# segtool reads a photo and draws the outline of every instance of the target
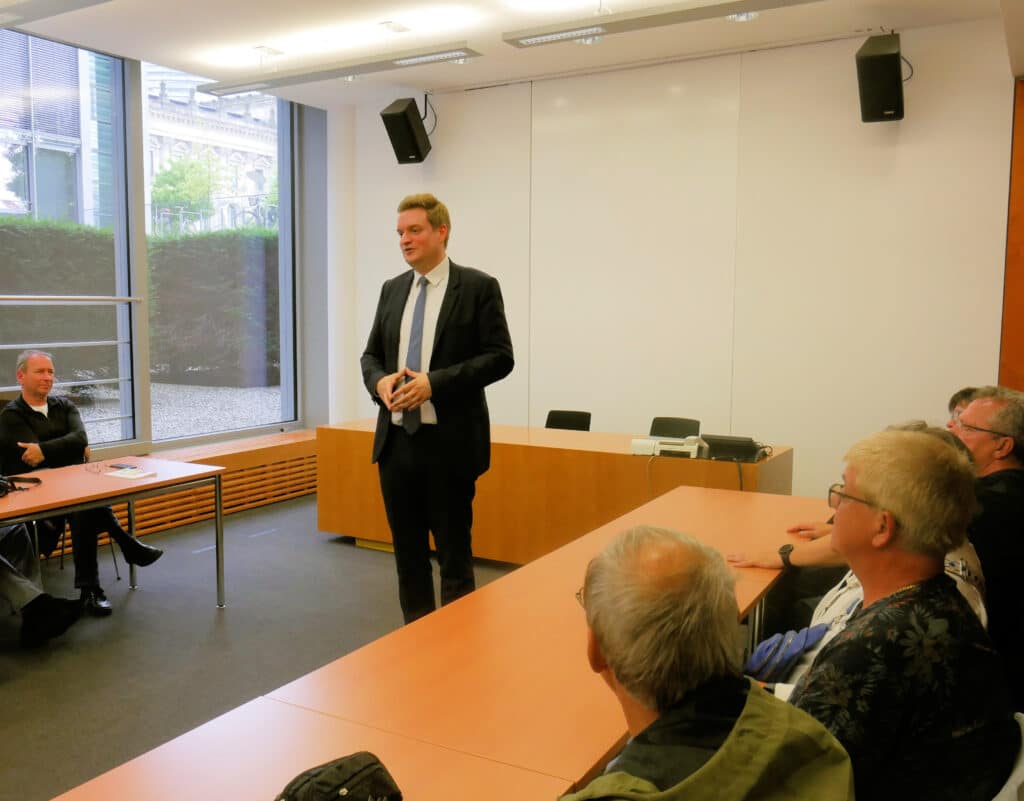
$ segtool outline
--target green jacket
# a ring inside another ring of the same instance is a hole
[[[619,771],[600,775],[581,791],[563,796],[561,801],[685,801],[792,801],[797,798],[818,801],[848,801],[854,799],[853,776],[849,758],[840,744],[822,725],[800,710],[772,696],[752,681],[746,702],[735,725],[721,746],[704,766],[673,787],[661,791],[649,781]]]

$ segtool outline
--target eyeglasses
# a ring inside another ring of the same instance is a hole
[[[834,483],[829,487],[827,496],[829,508],[837,509],[841,499],[846,499],[864,504],[877,509],[877,505],[865,499],[850,495],[841,491],[845,485],[842,483]]]
[[[575,593],[575,597],[580,606],[585,609],[584,596],[584,587],[580,587]]]
[[[1011,434],[977,426],[962,421],[960,412],[954,412],[951,417],[953,425],[963,430],[967,430],[992,434],[999,437],[1008,437],[1013,438]]]

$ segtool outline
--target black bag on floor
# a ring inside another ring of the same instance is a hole
[[[336,801],[340,798],[346,801],[402,801],[402,794],[390,774],[376,756],[368,752],[360,752],[339,758],[303,772],[292,779],[277,797],[276,801]]]

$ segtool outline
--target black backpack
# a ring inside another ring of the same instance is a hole
[[[293,778],[277,797],[275,801],[335,801],[340,798],[346,801],[402,801],[402,794],[388,771],[374,754],[367,752],[360,752],[339,758],[303,772]]]

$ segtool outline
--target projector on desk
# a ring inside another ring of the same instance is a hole
[[[636,438],[632,440],[631,450],[634,455],[656,455],[686,458],[707,458],[708,452],[708,446],[698,435],[684,438]]]

